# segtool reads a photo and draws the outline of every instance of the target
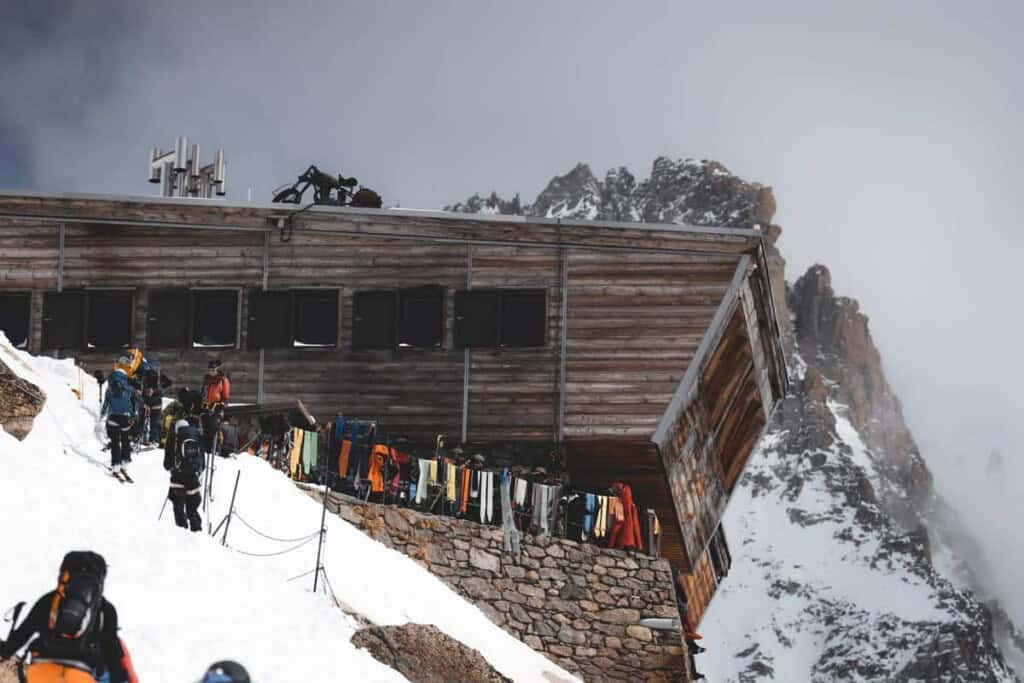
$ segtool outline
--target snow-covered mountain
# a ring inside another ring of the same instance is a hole
[[[554,179],[532,204],[477,195],[448,209],[467,212],[518,213],[547,217],[670,222],[759,228],[770,238],[769,261],[784,339],[794,377],[792,393],[776,413],[735,492],[723,523],[732,548],[733,564],[700,627],[707,650],[697,664],[713,681],[1014,681],[1024,659],[1024,638],[976,578],[969,535],[957,526],[955,516],[934,491],[931,474],[903,418],[901,406],[885,378],[882,361],[856,300],[834,295],[827,268],[816,265],[789,287],[785,281],[784,260],[776,245],[782,229],[771,223],[776,208],[771,188],[739,179],[717,162],[657,158],[649,178],[638,183],[626,168],[613,169],[602,182],[583,164]]]
[[[434,624],[439,630],[427,652],[402,654],[421,663],[455,661],[457,645],[445,646],[448,637],[480,653],[499,674],[516,681],[571,681],[575,678],[492,623],[480,610],[466,601],[414,561],[379,544],[337,516],[327,515],[323,559],[327,581],[320,580],[318,593],[311,592],[322,508],[285,476],[258,458],[246,456],[218,461],[208,518],[224,519],[238,475],[236,511],[225,541],[176,528],[169,509],[158,519],[169,486],[159,450],[136,453],[130,470],[137,483],[123,484],[109,475],[104,464],[109,460],[94,432],[99,406],[97,384],[68,360],[34,357],[13,348],[0,333],[0,368],[7,368],[27,386],[40,389],[45,399],[28,435],[20,441],[0,428],[0,524],[4,549],[0,565],[0,612],[19,601],[32,602],[55,587],[60,560],[69,549],[89,549],[102,553],[109,565],[105,594],[117,607],[121,631],[141,680],[149,683],[195,681],[210,663],[227,658],[243,662],[255,681],[286,683],[325,681],[404,681],[405,677],[349,642],[364,625]],[[10,672],[0,665],[0,682]],[[0,396],[11,386],[0,383]]]

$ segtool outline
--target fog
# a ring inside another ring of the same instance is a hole
[[[552,176],[586,160],[598,174],[620,163],[645,176],[655,156],[714,158],[744,177],[774,185],[791,279],[815,261],[829,265],[837,293],[859,298],[915,434],[942,490],[980,535],[999,574],[996,588],[1016,619],[1024,623],[1024,591],[1013,580],[1024,560],[1020,520],[1024,514],[1021,339],[1020,202],[1024,133],[1021,129],[1024,4],[1012,2],[713,3],[659,2],[306,2],[15,2],[0,6],[0,188],[151,195],[145,176],[146,150],[187,134],[209,155],[217,145],[227,152],[230,198],[268,201],[271,188],[291,180],[310,163],[352,176],[381,192],[387,205],[434,208],[491,189],[532,198]],[[1002,451],[1011,473],[996,492],[982,474],[991,448]]]

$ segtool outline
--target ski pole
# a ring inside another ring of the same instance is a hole
[[[158,517],[158,522],[161,520],[167,504],[169,500],[169,496],[165,498],[164,502]]]

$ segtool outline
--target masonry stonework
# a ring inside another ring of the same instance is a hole
[[[501,529],[462,520],[420,513],[409,509],[369,504],[335,493],[328,494],[327,508],[386,546],[411,557],[481,609],[495,623],[558,664],[588,681],[689,681],[680,630],[658,631],[640,625],[641,618],[674,618],[678,616],[668,561],[556,538],[521,535],[521,554],[518,559],[503,550]],[[307,489],[309,493],[321,501],[321,492]]]

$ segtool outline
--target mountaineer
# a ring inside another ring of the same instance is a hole
[[[230,381],[224,372],[221,360],[210,361],[204,379],[202,393],[203,406],[202,421],[202,429],[204,441],[204,449],[206,453],[215,453],[218,433],[224,414],[224,407],[229,402],[231,389]]]
[[[129,382],[128,367],[131,362],[131,357],[123,354],[115,364],[114,369],[106,379],[106,389],[100,415],[101,421],[105,421],[106,433],[110,440],[111,462],[110,468],[112,475],[122,481],[132,481],[126,470],[127,463],[131,461],[131,434],[136,418],[136,410],[133,398],[133,390]]]
[[[202,520],[198,511],[202,501],[200,476],[205,468],[205,460],[202,450],[202,437],[194,422],[195,418],[191,421],[180,420],[174,425],[165,442],[165,452],[163,466],[170,474],[168,498],[171,502],[175,521],[179,527],[190,528],[194,532],[202,531]]]
[[[116,683],[138,683],[126,652],[117,634],[118,624],[116,608],[102,596],[107,569],[103,556],[89,551],[74,551],[66,554],[61,564],[57,589],[41,596],[22,623],[14,629],[8,641],[0,641],[0,660],[10,658],[27,644],[30,662],[25,670],[26,683],[93,683],[101,679]]]

